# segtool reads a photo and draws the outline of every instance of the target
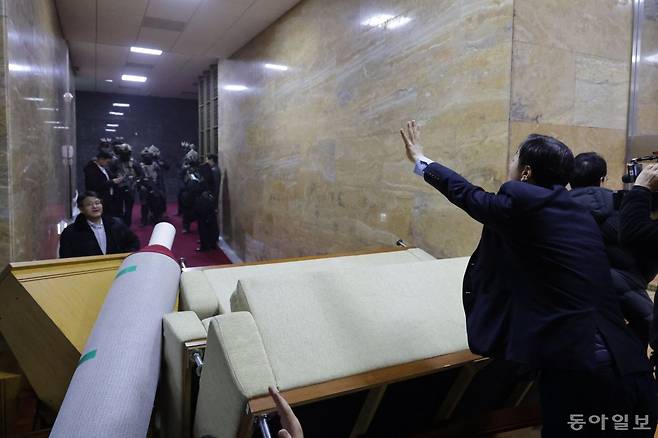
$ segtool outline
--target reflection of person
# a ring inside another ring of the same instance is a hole
[[[632,189],[625,194],[621,206],[620,234],[621,242],[636,251],[644,278],[648,282],[652,280],[658,272],[658,221],[651,218],[652,206],[652,192],[658,191],[658,164],[651,164],[646,166],[638,176]],[[650,344],[655,353],[658,349],[658,308],[654,306],[653,311],[653,321],[650,334]]]
[[[274,387],[270,387],[269,392],[276,406],[277,412],[280,418],[280,422],[283,428],[277,434],[278,438],[303,438],[303,431],[300,423],[287,402]]]
[[[570,182],[572,188],[570,192],[573,200],[589,210],[600,228],[608,258],[611,266],[612,286],[618,298],[622,312],[629,326],[646,346],[649,340],[649,334],[653,310],[653,303],[646,292],[647,284],[655,275],[655,269],[650,279],[645,278],[642,271],[643,260],[637,257],[632,248],[622,246],[619,241],[620,213],[614,206],[614,194],[612,190],[602,187],[607,175],[607,164],[604,158],[594,152],[586,152],[576,156]]]
[[[111,215],[115,215],[114,200],[115,189],[124,179],[120,177],[112,178],[107,170],[114,158],[108,151],[100,150],[95,159],[90,162],[83,168],[85,184],[85,190],[96,192],[105,206],[105,213]]]
[[[552,137],[531,135],[521,144],[510,165],[508,182],[502,185],[497,194],[487,193],[450,169],[426,158],[419,144],[419,128],[413,120],[402,133],[408,158],[417,165],[413,170],[444,195],[447,199],[484,225],[479,245],[470,260],[464,278],[463,300],[466,316],[469,347],[474,353],[515,362],[540,371],[539,388],[543,419],[543,437],[587,436],[601,436],[600,425],[587,424],[581,436],[569,425],[574,416],[629,415],[648,416],[650,428],[644,436],[652,436],[656,426],[656,406],[655,383],[648,370],[648,360],[640,342],[626,326],[611,284],[610,268],[599,229],[590,213],[575,203],[566,190],[574,158],[567,146]]]
[[[139,241],[137,237],[120,219],[109,216],[103,214],[103,203],[95,192],[87,191],[79,197],[77,203],[80,213],[72,224],[66,227],[60,237],[60,245],[59,254],[61,258],[111,254],[137,251],[139,247]]]

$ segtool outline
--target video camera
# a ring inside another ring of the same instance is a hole
[[[642,170],[642,166],[641,162],[648,161],[658,160],[658,151],[655,151],[650,155],[634,158],[630,161],[626,163],[626,174],[622,176],[622,183],[634,183]]]

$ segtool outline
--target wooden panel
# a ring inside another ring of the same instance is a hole
[[[85,343],[115,276],[116,270],[128,254],[42,261],[10,264],[0,276],[0,330],[25,375],[39,397],[46,405],[55,410],[59,409]]]
[[[300,405],[365,389],[384,384],[388,384],[440,371],[481,359],[481,357],[468,351],[461,351],[431,358],[385,368],[309,386],[281,392],[290,405]],[[275,407],[273,402],[269,395],[256,398],[249,401],[248,406],[251,413],[257,415],[273,411]]]

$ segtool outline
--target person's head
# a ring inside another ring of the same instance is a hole
[[[574,157],[570,149],[564,144],[553,137],[536,134],[530,134],[526,140],[521,143],[517,152],[511,160],[508,178],[511,180],[522,181],[549,188],[554,185],[566,186],[569,182],[574,163]]]
[[[83,215],[89,220],[93,221],[97,220],[101,217],[103,213],[103,209],[102,202],[96,192],[91,191],[87,191],[78,197],[77,201],[77,205]]]
[[[216,165],[218,160],[218,156],[215,154],[208,154],[206,158],[208,163],[209,163],[212,165]]]
[[[586,187],[591,186],[600,186],[604,182],[607,175],[607,164],[604,158],[594,152],[585,152],[577,155],[575,158],[573,171],[571,175],[570,184],[572,188]]]
[[[112,154],[104,150],[100,150],[102,151],[99,151],[96,157],[96,163],[101,166],[106,167],[110,164],[113,159],[114,158]]]

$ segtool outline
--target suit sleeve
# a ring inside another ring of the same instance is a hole
[[[140,243],[139,239],[135,233],[127,227],[124,226],[124,243],[123,241],[124,246],[123,250],[127,252],[137,252],[140,248]]]
[[[99,169],[94,169],[89,167],[84,169],[85,177],[85,184],[86,190],[101,192],[107,190],[113,186],[113,183],[111,179],[106,179],[105,177]]]
[[[487,192],[481,188],[472,184],[460,175],[448,168],[434,162],[427,166],[424,172],[425,181],[441,192],[449,201],[464,211],[475,220],[483,224],[497,228],[509,227],[514,214],[513,199],[508,195],[503,193],[495,194]]]
[[[650,190],[640,187],[635,187],[627,193],[622,200],[620,218],[620,238],[622,245],[631,246],[635,248],[646,249],[654,248],[658,242],[658,221],[651,220],[651,199],[652,195]]]
[[[65,228],[60,236],[59,257],[62,258],[66,258],[73,257],[73,252],[72,243],[69,234]]]

